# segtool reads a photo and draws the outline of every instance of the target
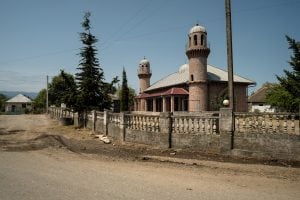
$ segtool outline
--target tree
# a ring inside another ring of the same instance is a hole
[[[127,78],[125,69],[123,67],[122,78],[121,94],[120,97],[120,110],[123,111],[128,111],[129,109],[129,90],[127,82]]]
[[[136,96],[135,90],[133,88],[129,87],[129,110],[133,110],[134,108],[133,109],[134,105],[134,100]]]
[[[288,36],[286,36],[289,45],[289,49],[291,49],[293,53],[290,59],[289,63],[292,68],[292,71],[284,70],[284,76],[276,76],[279,82],[279,85],[274,86],[266,96],[267,102],[272,106],[280,110],[283,110],[291,112],[298,112],[300,108],[299,109],[300,103],[300,48],[300,42],[297,42],[293,39]]]
[[[116,78],[110,83],[105,82],[103,69],[100,67],[98,59],[96,56],[97,54],[97,50],[95,46],[98,40],[95,36],[91,34],[90,29],[91,31],[90,19],[89,19],[91,15],[88,11],[84,16],[82,24],[84,31],[80,33],[80,39],[83,45],[79,54],[81,58],[78,69],[80,71],[76,74],[77,86],[78,90],[77,103],[77,109],[79,112],[86,111],[94,109],[101,109],[99,110],[109,109],[111,104],[111,100],[108,93],[112,90],[117,78]]]
[[[34,99],[34,103],[35,109],[37,112],[41,112],[45,110],[46,106],[46,89],[42,89],[38,94],[36,98]]]
[[[3,94],[0,93],[0,112],[4,111],[5,110],[4,107],[5,103],[7,99],[7,97]]]
[[[52,81],[49,85],[49,92],[48,90],[49,96],[49,105],[55,104],[53,105],[59,106],[62,104],[60,103],[65,103],[68,108],[74,108],[76,101],[76,84],[73,75],[67,73],[62,70],[58,76],[53,77]]]
[[[134,99],[136,95],[135,90],[132,88],[128,86],[129,91],[128,100],[128,110],[132,110],[132,109],[134,105]],[[120,86],[116,92],[118,99],[120,99],[121,102],[121,97],[122,93],[121,95],[122,88]]]
[[[292,111],[293,98],[288,91],[283,88],[280,84],[272,84],[271,86],[270,84],[269,90],[266,95],[266,101],[272,106],[270,107],[276,108],[277,111],[282,111],[280,112],[287,111]]]

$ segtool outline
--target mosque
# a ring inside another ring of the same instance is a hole
[[[210,49],[207,44],[207,32],[205,28],[197,24],[191,28],[188,34],[188,42],[186,50],[186,55],[188,58],[188,64],[181,65],[178,71],[166,76],[158,81],[150,85],[150,79],[152,75],[149,61],[145,58],[139,62],[138,75],[140,86],[140,90],[139,94],[135,99],[134,111],[164,112],[187,111],[191,112],[212,111],[219,110],[224,99],[228,98],[228,72],[218,68],[207,64],[207,59],[210,53]],[[234,85],[235,111],[244,112],[248,110],[247,98],[248,87],[255,84],[255,82],[237,75],[234,75]]]

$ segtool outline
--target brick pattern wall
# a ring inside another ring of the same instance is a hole
[[[238,112],[246,112],[248,111],[248,107],[247,98],[248,100],[247,91],[247,87],[249,87],[245,84],[236,83],[234,84],[235,102],[235,111]],[[209,110],[212,110],[212,103],[215,102],[218,97],[222,97],[222,95],[227,94],[227,89],[228,87],[227,82],[210,82],[208,88],[209,100],[208,98],[209,106]]]

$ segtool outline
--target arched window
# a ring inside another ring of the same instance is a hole
[[[189,48],[191,45],[191,37],[189,35]]]
[[[201,35],[201,45],[203,45],[204,41],[204,35]]]
[[[194,45],[197,45],[197,35],[194,35]]]
[[[191,81],[194,81],[194,77],[192,73],[191,77]]]

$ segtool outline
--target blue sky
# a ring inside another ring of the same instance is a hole
[[[71,74],[76,74],[80,57],[77,55],[81,46],[78,33],[82,31],[81,23],[85,11],[91,11],[92,33],[100,40],[97,44],[99,60],[107,81],[111,81],[114,76],[121,76],[123,67],[125,67],[129,85],[138,91],[138,83],[137,70],[139,62],[145,56],[151,63],[152,75],[151,84],[165,76],[178,70],[181,65],[187,62],[187,58],[185,54],[185,46],[189,29],[198,22],[207,29],[211,52],[208,58],[208,63],[219,68],[226,69],[227,64],[226,55],[225,10],[224,0],[68,0],[0,0],[0,90],[38,92],[46,86],[46,75],[54,77],[62,69]],[[287,62],[291,55],[284,35],[288,35],[300,41],[300,28],[299,24],[300,14],[300,0],[231,0],[232,12],[233,44],[234,73],[248,78],[257,82],[257,86],[249,91],[259,88],[264,82],[276,82],[275,74],[282,75],[284,69],[291,69]]]

